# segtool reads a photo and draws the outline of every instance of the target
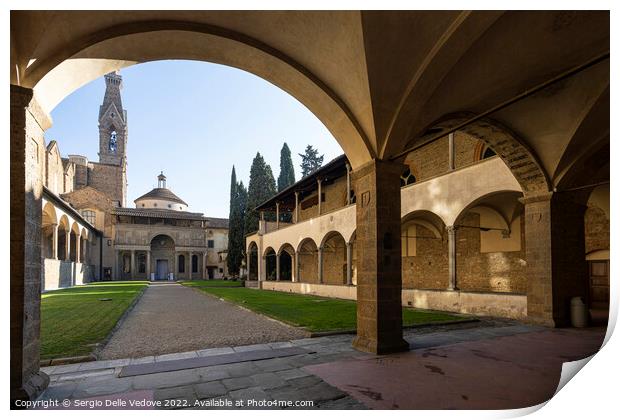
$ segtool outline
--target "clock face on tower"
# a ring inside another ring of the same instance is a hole
[[[117,147],[117,135],[116,131],[112,131],[110,135],[108,148],[110,152],[116,153]]]

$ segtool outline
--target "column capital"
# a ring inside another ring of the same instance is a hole
[[[449,225],[445,227],[445,229],[448,234],[453,233],[454,233],[458,230],[459,226],[455,225]]]

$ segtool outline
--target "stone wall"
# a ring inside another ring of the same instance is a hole
[[[118,202],[124,205],[125,199],[126,179],[125,181],[124,167],[122,166],[98,163],[92,163],[92,168],[89,168],[88,179],[90,186],[106,194],[110,199]]]
[[[402,262],[403,288],[432,289],[447,289],[448,285],[448,246],[446,238],[435,238],[432,232],[423,226],[416,225],[416,256],[404,256]]]
[[[593,204],[590,204],[585,213],[585,250],[586,254],[594,251],[610,249],[610,222],[604,210]]]
[[[324,199],[321,204],[321,215],[341,208],[346,206],[346,176],[344,176],[335,180],[332,184],[327,185],[323,184],[321,188]],[[299,222],[305,221],[314,218],[318,216],[318,205],[313,205],[304,209],[302,203],[312,201],[314,196],[314,201],[318,203],[317,198],[318,190],[315,190],[312,195],[304,198],[300,203],[299,218]]]

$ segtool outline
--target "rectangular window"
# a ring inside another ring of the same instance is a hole
[[[208,240],[207,243],[207,247],[210,248],[214,248],[214,241],[212,240]]]

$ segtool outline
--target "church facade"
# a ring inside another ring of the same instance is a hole
[[[188,211],[188,204],[167,188],[165,174],[158,175],[158,187],[136,199],[133,207],[127,207],[127,158],[126,149],[128,137],[127,111],[123,107],[121,94],[122,78],[117,72],[105,75],[106,91],[99,112],[99,162],[90,162],[85,156],[73,155],[62,158],[57,141],[51,141],[46,147],[45,153],[43,215],[42,222],[42,289],[47,290],[99,280],[171,280],[227,277],[226,252],[228,238],[228,219],[207,217],[200,213]]]

